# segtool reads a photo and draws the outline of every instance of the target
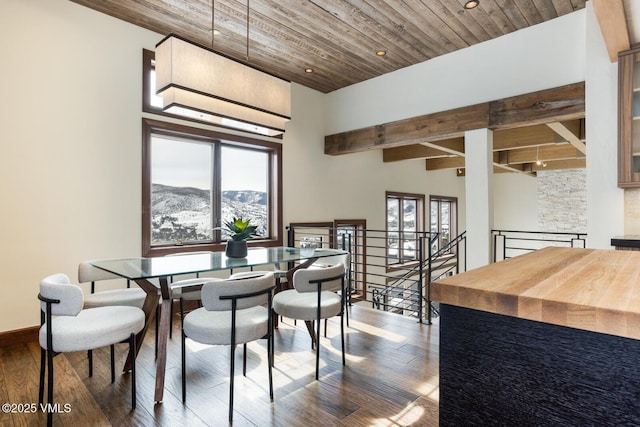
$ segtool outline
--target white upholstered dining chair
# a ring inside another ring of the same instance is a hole
[[[84,308],[90,308],[119,305],[130,306],[142,308],[147,294],[141,289],[137,287],[129,287],[128,283],[126,288],[122,288],[100,291],[96,291],[96,282],[101,281],[120,279],[124,280],[119,276],[102,269],[93,266],[90,261],[84,261],[78,264],[78,283],[90,283],[91,288],[91,293],[84,298]]]
[[[273,309],[275,313],[291,319],[298,319],[306,321],[316,321],[316,370],[315,379],[319,379],[320,337],[320,320],[340,315],[342,354],[342,364],[345,366],[344,328],[345,268],[341,263],[330,267],[320,268],[298,269],[293,275],[293,289],[283,291],[276,294],[273,301]]]
[[[219,280],[214,278],[210,278],[200,277],[199,273],[195,273],[196,278],[190,278],[177,280],[172,276],[169,281],[169,289],[172,301],[180,301],[180,318],[184,319],[184,301],[201,301],[201,286],[208,281]],[[210,255],[212,251],[195,251],[191,252],[181,252],[165,255],[171,257],[190,255]],[[172,338],[173,322],[173,306],[170,321],[169,338]]]
[[[93,266],[90,260],[81,262],[78,264],[78,283],[90,283],[90,294],[84,296],[83,309],[114,306],[129,306],[142,308],[146,297],[146,292],[137,287],[130,287],[128,282],[127,287],[101,291],[96,291],[96,282],[111,280],[124,279],[117,275]],[[111,377],[113,382],[115,377],[114,364],[115,351],[113,345],[111,345]],[[87,352],[89,364],[89,376],[93,376],[93,358],[92,351],[90,348]]]
[[[344,299],[346,324],[349,327],[349,312],[348,308],[351,304],[351,257],[349,252],[343,254],[320,258],[308,268],[310,269],[331,267],[340,264],[344,265],[345,272],[345,292],[346,294]],[[326,330],[327,320],[325,317],[325,338],[326,336]]]
[[[230,380],[229,403],[229,421],[232,422],[233,414],[234,375],[235,367],[235,348],[237,344],[243,344],[243,375],[246,375],[246,363],[247,343],[267,337],[267,359],[269,383],[269,397],[273,401],[272,366],[273,362],[272,327],[272,295],[274,287],[273,273],[266,272],[258,277],[253,277],[221,280],[206,282],[202,287],[201,293],[203,307],[190,312],[183,318],[182,327],[182,399],[186,402],[186,337],[207,345],[230,345]]]
[[[65,274],[55,274],[42,279],[38,297],[41,302],[41,326],[39,332],[39,343],[41,347],[41,358],[39,392],[39,403],[43,404],[45,368],[47,372],[47,402],[51,408],[53,404],[54,367],[53,358],[60,353],[90,350],[107,346],[122,342],[128,342],[131,359],[131,390],[132,408],[136,408],[135,351],[136,353],[135,336],[143,329],[145,322],[144,312],[140,308],[128,306],[112,306],[84,309],[84,296],[81,287],[71,283]],[[47,425],[52,426],[52,412],[47,413]],[[112,359],[112,383],[113,381],[113,357]]]

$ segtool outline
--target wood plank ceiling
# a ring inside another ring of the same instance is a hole
[[[466,11],[463,6],[466,0],[249,0],[249,64],[286,79],[325,93],[418,63],[567,14],[585,7],[585,0],[481,0],[479,7]],[[212,46],[212,0],[71,0],[77,3],[164,35],[173,33],[208,47]],[[247,37],[247,0],[214,0],[215,28],[221,33],[214,38],[213,49],[246,63]],[[377,56],[377,51],[385,51],[387,55]],[[313,73],[305,73],[306,68],[314,69]]]
[[[465,0],[215,0],[158,0],[70,0],[77,3],[163,35],[173,33],[288,80],[326,93],[516,31],[584,8],[586,0],[481,0],[477,8],[470,10],[464,8]],[[533,173],[544,164],[546,168],[584,167],[584,119],[580,118],[562,123],[551,120],[551,124],[496,131],[494,138],[497,145],[495,156],[496,171],[515,171]],[[463,146],[457,137],[438,141],[406,142],[392,148],[384,147],[384,161],[394,161],[412,158],[427,158],[427,170],[442,168],[457,168],[464,175]],[[220,32],[212,38],[211,27]],[[376,54],[384,50],[384,57]]]

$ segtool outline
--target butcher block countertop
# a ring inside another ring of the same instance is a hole
[[[436,281],[431,284],[431,299],[446,304],[601,333],[636,339],[640,339],[640,252],[556,247],[548,247],[533,252]]]

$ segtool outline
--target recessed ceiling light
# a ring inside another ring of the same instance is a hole
[[[468,10],[476,8],[479,4],[480,3],[479,0],[470,0],[465,3],[464,8]]]
[[[386,55],[386,51],[382,50],[380,50],[376,52],[377,57],[378,56],[382,56],[381,57]]]
[[[314,71],[314,69],[310,68],[306,68],[305,71],[305,73],[313,73]]]
[[[480,0],[470,0],[464,4],[464,8],[468,10],[471,9],[475,9],[480,4]]]
[[[212,31],[213,33],[214,34],[212,35],[217,36],[221,34],[219,30],[215,29],[209,29],[210,34]]]

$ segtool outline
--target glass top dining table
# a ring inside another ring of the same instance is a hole
[[[282,263],[297,262],[311,258],[315,259],[343,254],[345,251],[333,249],[278,247],[266,247],[262,248],[249,248],[246,258],[228,258],[224,252],[199,252],[191,254],[185,253],[178,256],[167,256],[143,258],[128,258],[91,261],[91,265],[131,280],[157,278],[164,276],[173,276],[223,270],[257,267]]]
[[[160,297],[163,297],[158,329],[158,350],[156,362],[156,373],[155,402],[161,402],[163,397],[167,353],[166,348],[170,322],[172,301],[169,289],[169,277],[213,271],[252,268],[277,264],[293,263],[294,267],[288,271],[287,276],[290,280],[293,271],[299,268],[305,268],[315,262],[320,258],[346,254],[346,251],[335,249],[279,247],[263,247],[259,248],[249,248],[246,258],[229,258],[222,252],[202,252],[186,253],[175,256],[95,260],[90,263],[96,267],[127,279],[135,281],[147,294],[143,307],[146,321],[144,328],[137,337],[136,355],[140,348],[148,327],[156,313]],[[133,355],[130,354],[124,368],[129,369]]]

